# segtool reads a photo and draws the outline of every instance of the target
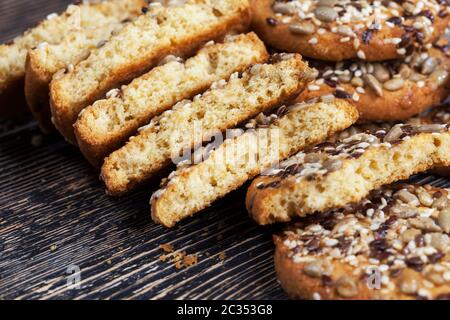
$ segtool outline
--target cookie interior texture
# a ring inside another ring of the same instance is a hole
[[[339,98],[346,99],[357,107],[361,114],[360,122],[373,121],[389,121],[404,120],[416,115],[429,108],[440,103],[446,99],[450,91],[448,72],[450,64],[446,42],[429,49],[423,48],[414,52],[403,59],[380,62],[367,62],[360,60],[354,61],[350,60],[334,63],[328,63],[321,61],[313,61],[309,63],[319,71],[318,78],[307,87],[297,98],[295,102],[308,101],[328,94]]]
[[[180,102],[172,109],[155,118],[124,146],[111,154],[104,162],[101,174],[109,192],[116,195],[127,192],[150,179],[163,169],[169,166],[186,148],[190,149],[218,132],[222,132],[254,117],[261,112],[269,111],[281,104],[286,100],[291,99],[312,79],[312,71],[298,54],[278,54],[271,57],[268,63],[255,65],[243,72],[233,74],[228,81],[218,81],[207,91],[193,99]],[[202,131],[200,138],[196,133],[201,127]]]
[[[449,17],[448,6],[445,1],[430,0],[424,1],[419,0],[396,2],[336,0],[295,0],[291,1],[279,0],[252,0],[253,12],[253,27],[265,42],[278,49],[290,52],[297,52],[312,58],[331,61],[338,61],[357,58],[370,61],[381,61],[400,58],[409,53],[412,49],[432,42],[438,38],[448,25]]]
[[[211,86],[213,82],[228,78],[235,72],[241,72],[251,65],[265,62],[269,57],[264,45],[254,33],[235,36],[228,36],[223,43],[210,43],[199,51],[196,55],[186,60],[173,56],[166,57],[160,65],[141,77],[135,79],[130,84],[119,89],[115,89],[107,94],[107,99],[97,101],[82,111],[75,125],[75,132],[79,146],[83,153],[90,162],[96,166],[101,165],[105,157],[118,148],[141,126],[148,124],[150,120],[183,99],[191,99],[196,95],[203,92]]]
[[[407,178],[416,173],[427,170],[436,165],[450,165],[450,125],[443,124],[415,125],[397,124],[389,130],[380,130],[374,133],[358,133],[336,143],[326,142],[306,152],[302,152],[265,173],[254,181],[250,187],[247,196],[247,208],[258,223],[263,224],[290,220],[294,216],[302,216],[324,211],[358,201],[367,196],[370,191],[383,185]]]
[[[209,206],[216,200],[239,187],[265,169],[269,168],[272,164],[287,157],[300,150],[310,146],[349,126],[357,120],[358,116],[356,109],[344,101],[337,99],[328,103],[298,104],[287,107],[281,107],[278,112],[267,116],[261,114],[255,119],[246,124],[244,128],[236,128],[231,137],[217,147],[217,142],[196,150],[191,159],[179,164],[177,171],[173,172],[165,182],[160,190],[154,193],[151,200],[153,220],[170,227],[181,220]],[[200,155],[199,162],[195,159]]]
[[[278,276],[284,289],[292,298],[323,299],[450,299],[450,226],[449,189],[438,189],[428,186],[422,186],[398,184],[384,187],[374,191],[366,198],[354,205],[301,219],[291,226],[281,235],[274,238],[277,246],[275,262]]]

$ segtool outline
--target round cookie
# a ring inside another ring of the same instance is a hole
[[[315,61],[309,63],[320,71],[318,78],[307,87],[297,98],[295,102],[307,101],[322,96],[331,94],[339,98],[343,98],[354,104],[360,112],[360,121],[387,121],[404,120],[418,114],[432,106],[437,104],[446,99],[450,91],[450,81],[448,76],[450,67],[450,60],[446,52],[446,47],[433,47],[427,50],[415,52],[404,59],[381,62],[348,61],[333,63],[327,63]]]
[[[310,299],[450,299],[450,226],[449,189],[437,189],[430,186],[400,185],[391,185],[375,191],[366,199],[357,204],[300,220],[289,228],[283,235],[274,237],[276,245],[275,264],[277,275],[283,288],[291,298]]]
[[[335,61],[358,58],[370,61],[380,61],[400,58],[409,52],[413,46],[431,43],[441,35],[449,23],[449,12],[447,0],[433,0],[385,1],[361,0],[357,1],[347,0],[252,0],[253,20],[253,28],[267,44],[283,51],[296,52],[309,57],[322,60]]]

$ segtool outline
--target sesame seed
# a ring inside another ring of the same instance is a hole
[[[308,43],[313,45],[318,43],[318,39],[314,37],[310,39],[309,39]]]

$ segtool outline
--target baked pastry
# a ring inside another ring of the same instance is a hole
[[[282,163],[278,168],[274,168],[255,180],[249,188],[246,201],[247,209],[258,223],[265,224],[290,220],[295,216],[303,216],[336,208],[360,201],[371,191],[384,185],[405,179],[416,173],[430,169],[435,165],[450,165],[450,125],[443,124],[421,125],[396,124],[389,131],[381,130],[374,133],[361,133],[353,135],[337,143],[325,143],[305,152],[301,152]]]
[[[289,52],[296,52],[311,58],[330,61],[339,61],[357,58],[370,61],[381,61],[400,58],[404,56],[415,46],[431,43],[442,34],[450,21],[448,1],[431,0],[385,1],[362,0],[357,2],[350,0],[252,0],[253,20],[253,28],[264,41],[275,48]]]
[[[167,110],[160,116],[155,118],[123,147],[114,152],[106,158],[102,168],[101,176],[105,183],[109,193],[113,195],[120,195],[146,182],[171,164],[181,162],[184,155],[199,144],[210,139],[215,135],[252,118],[261,112],[268,111],[272,109],[298,94],[314,76],[314,72],[307,65],[298,54],[273,55],[267,64],[256,64],[243,73],[236,73],[231,76],[229,81],[222,80],[213,84],[212,88],[201,95],[194,97],[193,101],[183,101],[174,106],[173,110]]]
[[[7,108],[15,109],[19,106],[26,106],[23,89],[24,85],[25,66],[27,51],[34,47],[42,47],[48,44],[56,44],[61,42],[69,31],[76,29],[83,28],[97,28],[102,21],[98,16],[104,16],[104,8],[109,7],[110,3],[107,2],[103,3],[84,1],[76,5],[69,5],[67,9],[59,15],[55,13],[50,14],[41,22],[35,27],[30,29],[10,42],[0,45],[0,114],[12,114],[15,110],[3,110]]]
[[[96,13],[95,25],[69,30],[64,38],[58,44],[47,44],[29,50],[27,58],[25,84],[25,95],[30,109],[41,128],[43,132],[48,133],[54,130],[51,120],[49,101],[49,84],[54,74],[58,72],[57,77],[65,73],[66,69],[71,70],[80,61],[86,59],[92,49],[101,46],[110,38],[112,33],[118,32],[123,26],[127,22],[142,13],[142,7],[145,10],[147,4],[146,0],[116,0],[103,2]]]
[[[445,46],[437,48],[433,47],[427,50],[415,52],[402,60],[398,60],[374,63],[361,61],[349,61],[334,63],[310,63],[319,70],[319,76],[317,80],[309,85],[296,100],[296,102],[307,101],[328,94],[332,94],[340,98],[346,99],[355,105],[360,112],[360,121],[386,121],[405,120],[422,112],[430,107],[438,104],[447,98],[450,92],[450,81],[448,76],[450,67],[450,60]]]
[[[171,55],[165,59],[167,63],[153,69],[148,73],[132,81],[129,86],[125,86],[120,90],[113,90],[109,95],[108,99],[100,100],[83,110],[74,126],[78,144],[85,157],[95,166],[101,165],[106,156],[123,145],[130,136],[135,133],[138,128],[146,124],[155,116],[170,108],[178,102],[184,99],[190,99],[209,88],[213,82],[228,78],[235,72],[241,72],[251,65],[265,62],[268,58],[268,54],[262,41],[252,32],[246,35],[228,36],[224,43],[209,44],[202,49],[193,57],[185,61]]]
[[[261,114],[245,126],[246,132],[242,129],[235,129],[227,133],[230,138],[218,146],[217,139],[211,144],[195,151],[192,158],[179,164],[178,168],[163,185],[161,189],[154,193],[151,200],[152,216],[155,221],[167,227],[172,227],[179,221],[192,215],[209,206],[216,200],[239,187],[275,163],[295,153],[304,148],[325,140],[336,132],[348,127],[358,119],[358,112],[354,107],[342,100],[336,99],[327,103],[320,102],[313,104],[297,104],[287,107],[283,106],[275,113],[267,117]]]
[[[273,237],[276,243],[275,262],[276,273],[283,288],[291,298],[316,299],[446,299],[450,299],[450,224],[449,189],[438,189],[430,186],[404,185],[390,185],[374,191],[365,199],[354,205],[301,219],[290,227],[282,235]]]
[[[242,31],[247,29],[250,22],[250,15],[249,4],[247,0],[190,0],[183,4],[167,7],[160,5],[151,5],[147,12],[137,18],[125,27],[100,48],[91,50],[91,55],[76,66],[73,71],[66,74],[61,78],[53,80],[50,87],[50,99],[52,115],[56,127],[69,142],[76,143],[73,127],[79,113],[82,109],[101,98],[110,90],[116,88],[149,71],[164,57],[170,54],[184,56],[192,53],[207,41],[223,37],[227,32]]]
[[[446,104],[441,106],[434,108],[425,114],[421,116],[411,120],[412,121],[428,124],[439,123],[443,123],[450,124],[450,105]],[[445,166],[443,167],[438,167],[434,168],[431,172],[438,175],[450,178],[450,167]]]

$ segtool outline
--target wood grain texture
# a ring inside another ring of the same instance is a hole
[[[19,126],[0,120],[0,299],[286,299],[276,280],[272,262],[273,246],[271,236],[279,227],[258,227],[248,218],[244,205],[245,188],[231,194],[203,213],[169,231],[151,222],[148,203],[150,194],[154,186],[120,199],[113,199],[107,196],[95,170],[90,167],[77,150],[56,136],[42,138],[35,122]],[[69,1],[29,0],[0,0],[0,41],[10,39],[50,12],[61,10]],[[187,269],[178,270],[172,264],[158,260],[163,253],[159,246],[169,242],[177,250],[198,255],[199,263]],[[81,289],[70,289],[67,285],[69,266],[78,266],[81,270]],[[449,187],[449,181],[420,175],[421,182],[433,182],[438,186]],[[226,258],[222,261],[220,253],[226,253]]]

